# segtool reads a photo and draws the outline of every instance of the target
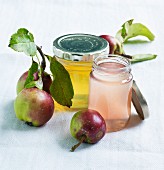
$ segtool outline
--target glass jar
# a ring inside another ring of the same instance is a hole
[[[89,76],[90,72],[91,72],[93,59],[97,56],[101,54],[108,54],[109,52],[109,47],[108,42],[104,39],[94,35],[86,34],[68,34],[70,35],[65,35],[58,38],[54,41],[53,46],[54,55],[57,59],[66,69],[69,73],[72,81],[74,92],[74,96],[72,101],[73,103],[71,109],[72,111],[72,109],[76,110],[86,108],[88,107],[88,103],[89,81]],[[56,104],[57,110],[68,110],[68,108],[61,106],[58,104]]]
[[[128,121],[130,117],[131,113],[131,107],[132,85],[132,81],[133,77],[131,73],[130,63],[129,60],[117,55],[111,55],[105,56],[107,55],[103,55],[96,57],[93,63],[92,70],[90,77],[89,100],[89,109],[93,109],[98,111],[104,118],[106,122],[107,130],[107,132],[111,132],[120,130],[124,128]]]

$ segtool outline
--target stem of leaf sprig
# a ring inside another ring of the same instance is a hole
[[[132,59],[132,56],[130,55],[125,54],[121,54],[117,52],[115,52],[115,54],[120,55],[126,58],[131,59]]]
[[[43,71],[45,70],[46,66],[46,62],[44,53],[42,51],[41,47],[37,46],[36,46],[39,53],[42,58],[41,67]]]

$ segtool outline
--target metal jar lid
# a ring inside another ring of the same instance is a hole
[[[140,118],[143,120],[149,117],[149,112],[148,105],[145,98],[144,97],[139,88],[134,80],[133,80],[132,95],[132,102]]]
[[[108,54],[109,52],[109,47],[108,42],[104,39],[98,36],[87,34],[67,34],[69,35],[64,35],[60,37],[57,38],[53,43],[53,49],[54,55],[58,57],[58,58],[62,58],[66,60],[77,61],[92,61],[95,56],[102,54]]]

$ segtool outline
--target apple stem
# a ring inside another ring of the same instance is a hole
[[[86,138],[86,137],[87,136],[83,135],[78,143],[72,147],[70,151],[72,152],[76,151],[74,150],[79,147],[83,142]]]
[[[37,46],[37,49],[40,54],[42,58],[41,66],[43,70],[44,71],[46,67],[45,55],[44,54],[42,51],[41,47]]]

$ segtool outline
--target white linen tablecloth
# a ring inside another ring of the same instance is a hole
[[[135,1],[127,0],[122,1],[120,0],[47,0],[13,0],[0,0],[0,170],[62,170],[66,169],[75,170],[155,170],[164,170],[164,85],[164,54],[163,50],[164,38],[164,2],[161,0],[139,0]],[[25,27],[33,33],[37,44],[43,46],[43,50],[48,54],[52,54],[52,42],[57,37],[69,33],[89,33],[97,35],[104,34],[109,34],[114,35],[125,21],[132,18],[136,19],[133,21],[144,23],[156,36],[155,42],[150,43],[144,42],[140,44],[130,44],[126,45],[125,50],[128,54],[149,53],[153,53],[158,54],[157,59],[133,65],[132,70],[135,80],[146,98],[149,105],[150,117],[144,121],[141,122],[134,109],[132,111],[132,117],[127,127],[123,130],[118,132],[106,134],[104,138],[98,143],[94,145],[83,144],[73,153],[69,152],[70,149],[77,141],[71,137],[69,130],[70,121],[73,113],[61,112],[63,113],[54,113],[53,117],[45,126],[38,128],[34,127],[30,127],[17,119],[14,112],[13,106],[13,102],[16,96],[16,83],[21,74],[29,68],[30,64],[30,58],[21,53],[19,54],[8,48],[9,38],[19,27]]]

